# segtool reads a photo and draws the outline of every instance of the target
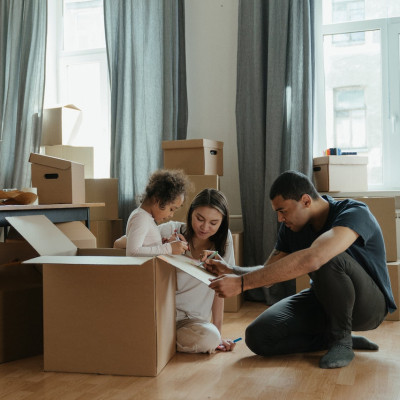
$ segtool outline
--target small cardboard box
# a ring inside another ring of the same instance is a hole
[[[29,160],[31,164],[32,174],[32,183],[34,187],[37,187],[39,204],[74,204],[85,203],[85,192],[84,165],[70,161],[50,156],[31,153]]]
[[[396,321],[400,321],[400,262],[392,262],[387,264],[393,294],[395,302],[398,307],[396,311],[392,313],[387,315],[386,320]]]
[[[54,371],[144,376],[156,376],[174,355],[176,345],[175,322],[175,301],[176,279],[175,268],[180,268],[206,283],[210,275],[187,262],[184,256],[132,257],[119,257],[125,252],[117,249],[79,249],[53,224],[43,215],[6,218],[40,254],[51,254],[26,261],[30,263],[43,264],[44,342],[44,367],[46,371]]]
[[[112,178],[107,178],[103,179],[85,179],[85,189],[86,203],[105,203],[105,207],[100,207],[92,208],[90,212],[90,220],[114,220],[118,219],[118,179]]]
[[[194,139],[190,140],[162,141],[162,147],[164,154],[164,168],[169,169],[183,169],[186,174],[191,175],[223,175],[223,142],[206,139]]]
[[[368,157],[358,156],[325,156],[321,157],[313,158],[313,177],[316,188],[319,192],[353,191],[368,191],[368,186],[367,169]]]
[[[82,117],[80,109],[73,104],[49,108],[43,110],[42,137],[41,144],[42,146],[65,145],[69,145],[76,136],[80,126]]]
[[[83,147],[64,145],[55,145],[53,146],[43,146],[44,154],[47,155],[79,163],[84,165],[84,173],[85,179],[94,177],[94,147]]]
[[[191,191],[186,195],[185,200],[181,208],[178,209],[174,214],[173,218],[170,220],[185,222],[187,221],[187,213],[192,202],[196,195],[204,189],[208,188],[219,189],[219,175],[188,175],[188,177],[193,186]]]

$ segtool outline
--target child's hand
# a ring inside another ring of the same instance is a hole
[[[222,341],[220,345],[216,348],[216,350],[223,351],[232,351],[236,345],[236,344],[233,340],[229,339],[225,340],[226,339],[222,339]]]
[[[184,254],[187,249],[188,251],[188,243],[183,241],[173,241],[175,242],[170,242],[172,249],[172,254],[176,255],[179,254]]]

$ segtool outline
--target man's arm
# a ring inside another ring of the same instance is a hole
[[[315,271],[335,256],[345,251],[359,236],[356,232],[349,228],[339,226],[331,229],[317,238],[310,247],[281,257],[272,255],[263,268],[253,272],[243,275],[243,290],[246,290],[263,286],[271,286],[276,283],[285,281],[296,278],[307,273]],[[231,297],[241,292],[241,278],[228,275],[224,275],[213,280],[209,287],[213,289],[222,297]]]

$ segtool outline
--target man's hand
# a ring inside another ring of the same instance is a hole
[[[241,293],[241,276],[233,275],[223,275],[211,280],[209,287],[215,291],[219,297],[224,297],[222,298],[231,297]]]
[[[216,260],[218,259],[210,259],[205,261],[204,268],[209,272],[210,272],[215,275],[218,276],[225,274],[231,274],[234,272],[232,267],[231,267],[222,259]]]

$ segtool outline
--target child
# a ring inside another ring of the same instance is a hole
[[[139,207],[132,212],[127,222],[126,237],[126,256],[148,256],[162,254],[183,254],[188,248],[186,241],[176,241],[169,243],[162,243],[162,239],[159,231],[157,225],[167,219],[172,217],[175,211],[182,206],[189,183],[187,178],[182,171],[176,170],[158,170],[152,174],[146,187],[144,197]]]

